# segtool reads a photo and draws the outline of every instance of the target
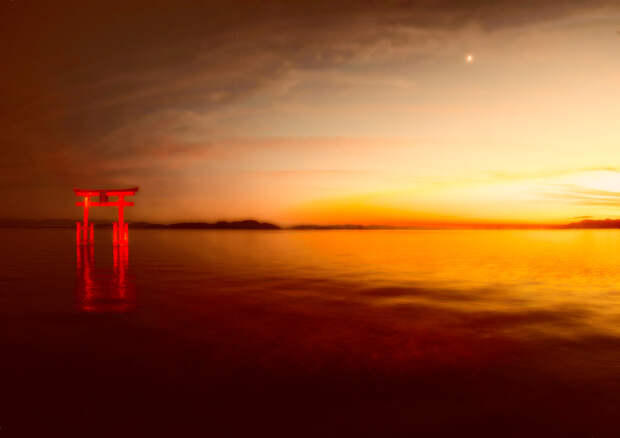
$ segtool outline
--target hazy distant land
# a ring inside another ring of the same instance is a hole
[[[245,229],[268,230],[278,230],[282,228],[277,225],[270,223],[253,220],[242,220],[240,221],[195,222],[183,222],[167,224],[163,224],[146,222],[136,222],[128,221],[131,228],[150,229]],[[11,228],[73,228],[78,220],[62,219],[40,220],[4,219],[0,219],[0,227]],[[92,222],[97,228],[112,227],[112,221],[105,221],[93,220]]]
[[[401,226],[379,225],[341,224],[326,225],[304,224],[284,227],[268,222],[263,222],[251,219],[236,221],[198,222],[182,222],[166,224],[143,222],[129,222],[132,228],[145,229],[200,229],[263,230],[281,230],[285,229],[294,230],[388,230],[409,229],[413,230],[436,229],[620,229],[620,219],[612,219],[596,220],[588,219],[566,224],[556,225],[516,224],[456,224],[444,226]],[[75,228],[76,219],[54,219],[42,220],[20,219],[0,219],[0,227],[5,228]],[[113,226],[111,221],[105,221],[93,220],[96,228],[105,228]]]
[[[616,219],[594,220],[589,219],[561,226],[558,228],[579,228],[588,229],[592,228],[596,229],[607,228],[620,228],[620,219]]]

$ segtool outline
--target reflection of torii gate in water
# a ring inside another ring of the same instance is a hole
[[[94,245],[78,245],[76,257],[77,276],[76,291],[76,298],[79,310],[90,312],[125,312],[136,308],[136,298],[135,287],[128,274],[128,245],[113,246],[113,262],[114,270],[111,276],[107,270],[98,269],[95,267],[94,252]]]
[[[111,190],[85,189],[74,189],[76,195],[83,198],[83,202],[77,202],[75,205],[83,207],[83,222],[77,222],[76,238],[77,244],[82,245],[94,244],[94,229],[93,224],[88,222],[89,208],[94,207],[107,206],[118,207],[118,222],[113,223],[113,241],[115,246],[121,246],[128,245],[128,224],[124,222],[124,207],[133,206],[134,202],[128,202],[123,199],[127,196],[133,196],[138,190],[137,186],[129,189]],[[91,201],[91,197],[99,197],[99,201]],[[117,200],[111,202],[110,197],[117,197]]]

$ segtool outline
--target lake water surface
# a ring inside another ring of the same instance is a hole
[[[111,230],[97,230],[94,249],[76,248],[73,230],[51,229],[0,229],[4,244],[0,270],[1,430],[7,436],[45,431],[63,434],[185,432],[198,430],[218,436],[618,436],[620,429],[620,230],[493,231],[251,231],[131,230],[129,250],[112,249]]]

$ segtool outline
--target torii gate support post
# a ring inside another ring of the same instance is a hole
[[[84,196],[84,200],[83,203],[78,203],[84,207],[83,212],[83,223],[77,222],[76,235],[76,240],[78,244],[94,244],[94,224],[88,222],[89,214],[89,210],[91,203],[88,196]]]
[[[83,202],[77,202],[76,205],[84,207],[84,216],[83,223],[77,222],[76,239],[77,244],[94,244],[94,224],[88,222],[88,212],[90,207],[103,206],[114,206],[118,207],[118,222],[113,223],[113,242],[115,246],[123,246],[128,245],[128,224],[124,222],[124,207],[133,206],[135,203],[125,201],[125,196],[132,196],[138,191],[137,187],[129,189],[113,190],[74,189],[76,195],[84,198]],[[118,197],[118,201],[109,201],[109,196]],[[100,201],[92,201],[88,198],[98,196]]]
[[[118,204],[118,222],[113,224],[113,239],[114,245],[125,246],[123,245],[128,245],[128,224],[124,220],[124,206],[133,206],[133,203],[127,202],[124,199],[125,195],[119,195]]]

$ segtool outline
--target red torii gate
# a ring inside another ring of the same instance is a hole
[[[94,229],[93,224],[88,222],[89,207],[107,206],[118,207],[118,222],[113,223],[113,239],[114,245],[128,245],[128,224],[124,222],[124,207],[134,206],[134,202],[128,202],[123,199],[127,196],[133,196],[138,191],[138,187],[133,188],[112,190],[88,189],[74,189],[76,196],[84,198],[82,202],[76,202],[76,206],[83,206],[83,222],[77,222],[76,236],[77,244],[94,244]],[[99,196],[99,201],[93,201],[89,198]],[[117,201],[110,201],[108,197],[117,197]]]

